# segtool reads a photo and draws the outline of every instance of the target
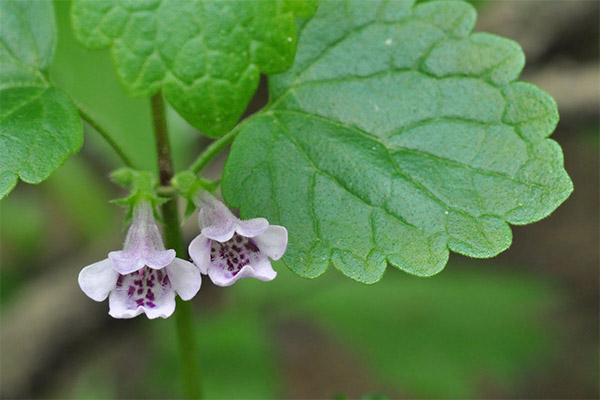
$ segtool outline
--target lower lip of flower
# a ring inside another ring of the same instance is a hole
[[[234,233],[234,236],[228,241],[223,243],[215,241],[211,241],[211,254],[210,256],[211,264],[218,267],[218,268],[225,269],[233,276],[237,275],[244,266],[250,264],[252,258],[253,258],[260,252],[258,248],[251,239]]]
[[[126,275],[120,275],[116,284],[116,291],[127,291],[128,303],[126,308],[133,309],[140,307],[156,308],[155,300],[162,295],[164,291],[171,290],[171,284],[165,271],[152,269],[145,266],[139,270]]]

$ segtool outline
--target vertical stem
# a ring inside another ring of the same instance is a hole
[[[152,116],[155,134],[155,140],[157,151],[159,176],[161,185],[166,186],[170,185],[170,180],[173,176],[174,172],[167,126],[164,101],[160,92],[151,97]]]
[[[196,352],[192,326],[192,311],[190,303],[182,301],[178,298],[175,314],[176,318],[176,327],[181,355],[186,399],[200,399],[201,390],[198,370],[195,359]],[[157,151],[159,176],[161,185],[168,186],[174,173],[167,127],[164,103],[161,93],[157,93],[151,98],[152,114]],[[185,258],[185,251],[179,219],[177,197],[174,197],[162,205],[162,214],[164,222],[165,243],[167,248],[173,248],[179,257]]]

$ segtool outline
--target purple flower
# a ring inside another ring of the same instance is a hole
[[[247,220],[241,220],[235,217],[224,204],[205,192],[202,197],[202,205],[199,212],[199,224],[202,232],[191,243],[189,247],[189,254],[201,273],[208,274],[214,284],[221,286],[229,286],[242,278],[252,277],[264,281],[273,280],[277,274],[273,269],[269,259],[278,260],[283,256],[287,245],[287,231],[284,227],[276,225],[270,225],[266,219],[258,218]]]
[[[144,312],[148,318],[168,318],[175,310],[175,292],[184,300],[189,300],[197,293],[201,285],[201,276],[198,268],[189,262],[175,257],[175,250],[165,250],[150,203],[142,202],[134,208],[133,219],[126,238],[123,250],[110,252],[107,259],[97,262],[86,267],[80,272],[78,280],[80,287],[87,296],[96,301],[102,301],[109,297],[109,314],[115,318],[132,318]]]

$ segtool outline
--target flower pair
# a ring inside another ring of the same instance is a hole
[[[171,315],[175,308],[175,296],[176,292],[183,300],[188,300],[195,296],[201,285],[201,273],[209,276],[217,286],[230,286],[241,278],[252,277],[268,282],[276,277],[269,259],[277,260],[282,257],[287,245],[287,230],[283,227],[269,224],[263,217],[243,221],[235,217],[224,204],[205,192],[201,197],[202,205],[199,212],[200,234],[190,243],[189,252],[194,264],[176,257],[175,250],[165,248],[149,202],[142,201],[134,207],[132,223],[127,234],[123,250],[110,252],[108,258],[85,267],[79,274],[79,285],[86,295],[96,301],[102,301],[109,297],[109,314],[116,318],[132,318],[144,312],[148,318],[165,318]]]

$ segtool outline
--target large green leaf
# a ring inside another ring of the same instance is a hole
[[[360,282],[373,283],[380,279],[388,263],[415,275],[428,276],[438,273],[446,264],[450,250],[472,257],[492,257],[509,247],[512,238],[509,224],[526,224],[547,216],[572,193],[572,183],[563,168],[563,155],[557,143],[546,138],[554,129],[559,118],[554,100],[543,91],[527,83],[515,82],[525,62],[520,46],[509,40],[485,33],[469,34],[477,18],[471,5],[461,2],[430,2],[415,6],[409,1],[325,1],[315,16],[301,27],[296,62],[287,73],[270,78],[271,104],[246,125],[235,141],[224,172],[223,193],[230,206],[239,206],[243,217],[263,216],[289,229],[289,246],[284,260],[296,274],[313,278],[323,273],[330,263],[348,276]]]
[[[257,87],[260,73],[280,73],[292,64],[297,42],[295,16],[306,17],[314,12],[316,2],[312,0],[215,1],[211,2],[197,0],[181,1],[75,0],[72,10],[73,25],[80,41],[89,47],[96,48],[111,46],[119,76],[129,93],[136,96],[151,95],[162,89],[166,98],[180,114],[194,126],[211,136],[220,136],[236,123]]]
[[[82,128],[76,107],[65,93],[59,89],[51,86],[46,77],[46,73],[53,56],[56,38],[53,4],[49,1],[0,1],[0,96],[2,100],[2,108],[0,112],[0,198],[4,197],[16,185],[18,178],[29,183],[38,183],[44,180],[64,162],[69,154],[78,152],[82,144]]]

